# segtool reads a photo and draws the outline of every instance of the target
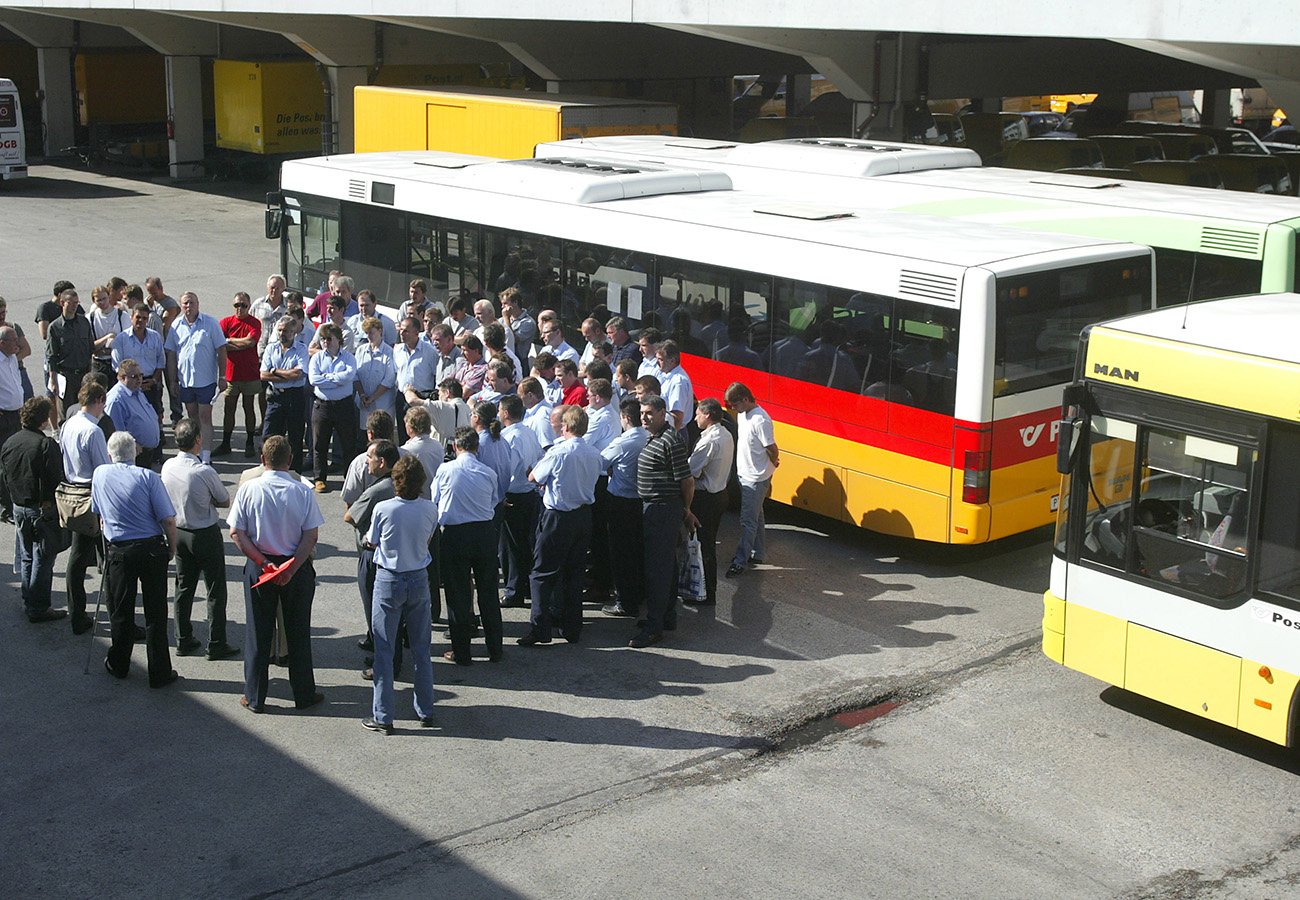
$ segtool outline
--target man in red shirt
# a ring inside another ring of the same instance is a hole
[[[257,349],[262,327],[260,319],[250,313],[251,300],[247,293],[237,292],[232,302],[234,314],[221,320],[220,327],[227,340],[227,352],[225,376],[227,383],[222,442],[211,454],[216,457],[229,455],[238,399],[242,396],[245,416],[246,437],[245,458],[255,457],[256,405],[260,390],[260,361]]]
[[[587,405],[588,401],[587,390],[582,380],[578,375],[578,365],[574,360],[566,358],[560,360],[557,366],[562,392],[562,404],[583,407]]]

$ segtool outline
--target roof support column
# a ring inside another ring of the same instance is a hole
[[[355,148],[355,87],[368,83],[368,66],[340,66],[324,65],[324,70],[329,83],[331,106],[330,113],[333,123],[335,153],[353,153]]]
[[[202,81],[202,56],[165,56],[165,67],[168,115],[169,175],[175,179],[200,177],[204,172]]]
[[[37,57],[42,118],[44,125],[44,156],[51,157],[66,155],[68,149],[76,144],[75,126],[77,121],[72,74],[73,54],[71,46],[37,47]]]

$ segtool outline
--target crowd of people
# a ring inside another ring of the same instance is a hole
[[[306,709],[325,699],[315,684],[310,637],[316,543],[324,517],[318,500],[338,474],[345,521],[355,529],[364,672],[375,688],[369,730],[393,732],[394,683],[405,649],[412,656],[416,717],[432,726],[431,628],[445,616],[451,646],[441,657],[468,667],[479,632],[491,662],[504,658],[501,606],[529,607],[529,628],[516,642],[521,648],[581,639],[584,603],[597,602],[604,614],[636,621],[628,646],[651,647],[677,626],[678,580],[686,538],[695,533],[703,556],[704,591],[689,602],[717,602],[717,535],[733,474],[741,485],[741,538],[724,574],[735,578],[763,557],[763,504],[779,459],[771,419],[742,382],[697,403],[677,344],[648,326],[633,336],[620,316],[586,317],[576,349],[554,310],[528,310],[509,286],[494,299],[462,292],[440,308],[416,279],[393,319],[347,276],[335,271],[315,298],[288,291],[283,276],[271,275],[259,300],[239,291],[224,319],[204,313],[193,291],[172,300],[157,277],[139,287],[117,278],[91,290],[88,309],[73,284],[60,280],[35,317],[45,344],[42,391],[36,391],[22,363],[32,348],[0,306],[0,517],[17,528],[22,605],[33,624],[70,618],[74,635],[93,629],[84,580],[92,562],[99,567],[113,641],[103,665],[116,678],[128,677],[133,643],[145,641],[149,686],[164,687],[179,677],[171,665],[167,602],[170,561],[175,560],[175,653],[227,660],[242,652],[228,641],[224,525],[245,563],[244,708],[264,711],[271,664],[286,664],[295,706]],[[231,492],[210,462],[231,454],[242,404],[245,458],[261,457]],[[201,579],[207,596],[207,645],[196,636],[191,611]],[[65,611],[52,605],[53,565],[66,548]],[[220,442],[215,441],[212,407],[224,395]],[[164,460],[169,417],[175,453]],[[143,629],[136,622],[137,593],[143,608]]]

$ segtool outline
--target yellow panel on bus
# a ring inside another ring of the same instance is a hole
[[[1043,633],[1042,644],[1043,653],[1050,659],[1058,663],[1064,663],[1066,602],[1048,590],[1044,595],[1044,610],[1042,622]]]
[[[1241,662],[1240,658],[1167,634],[1128,622],[1128,649],[1123,686],[1127,689],[1175,707],[1232,727],[1237,727]],[[1070,606],[1071,639],[1073,639],[1073,617],[1080,607]]]
[[[1287,745],[1290,708],[1300,677],[1254,661],[1243,659],[1240,664],[1241,672],[1240,697],[1237,728],[1278,744]]]
[[[1128,622],[1075,604],[1068,604],[1065,615],[1066,635],[1064,650],[1064,664],[1068,667],[1114,685],[1125,686],[1125,657]]]

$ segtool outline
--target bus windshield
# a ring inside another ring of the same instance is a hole
[[[1151,307],[1151,275],[1148,261],[1130,258],[997,279],[994,375],[994,396],[1005,396],[1068,382],[1072,376],[1080,332],[1086,325],[1135,313]]]

